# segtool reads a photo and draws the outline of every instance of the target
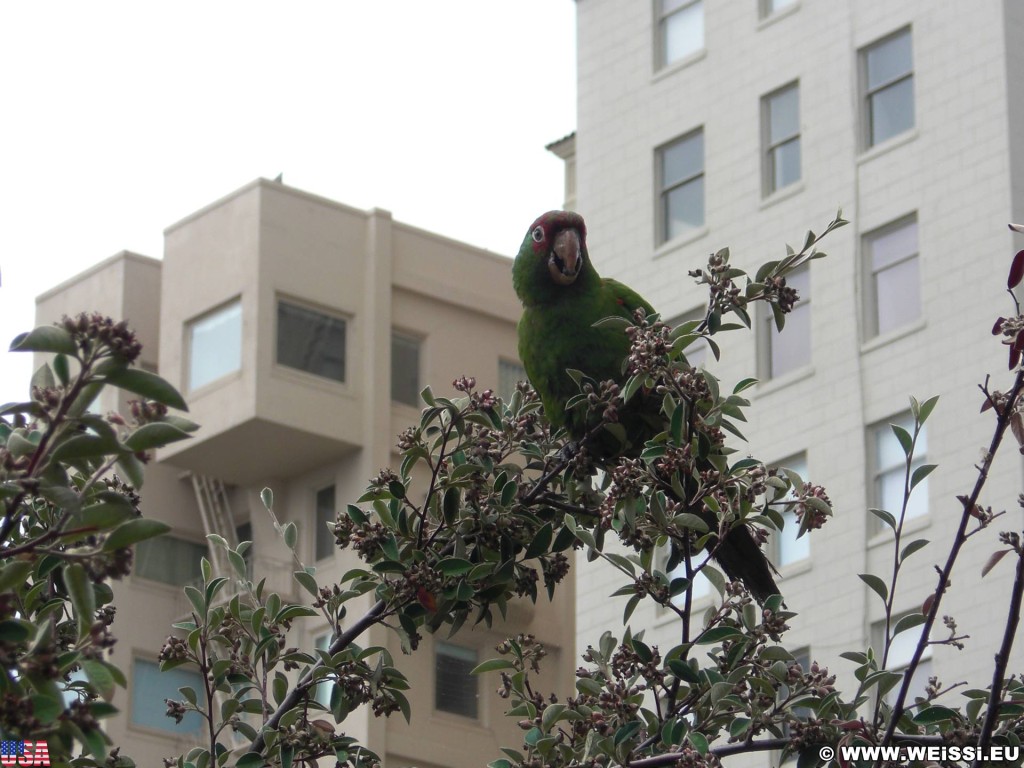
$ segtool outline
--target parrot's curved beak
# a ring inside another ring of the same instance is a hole
[[[582,251],[579,233],[575,228],[567,228],[558,232],[554,239],[554,243],[549,256],[548,263],[549,271],[553,280],[560,285],[569,285],[573,283],[578,275],[582,266]]]

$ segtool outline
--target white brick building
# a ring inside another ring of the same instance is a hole
[[[1005,349],[988,333],[996,317],[1014,311],[1002,288],[1015,244],[1006,222],[1024,219],[1024,5],[1010,0],[961,5],[921,0],[774,0],[578,0],[578,129],[575,139],[576,207],[587,219],[591,254],[600,273],[627,281],[670,319],[698,311],[705,297],[686,273],[724,245],[744,269],[783,255],[786,241],[798,248],[808,227],[820,231],[840,206],[850,223],[823,244],[830,257],[811,264],[805,301],[773,348],[767,323],[759,316],[756,331],[723,335],[724,360],[707,364],[729,386],[755,370],[761,382],[751,393],[748,452],[768,462],[806,466],[809,477],[828,488],[836,513],[824,529],[777,557],[788,606],[800,613],[787,640],[834,669],[844,690],[851,687],[853,665],[838,659],[839,652],[871,643],[883,606],[855,574],[869,572],[888,578],[892,561],[891,536],[880,533],[867,508],[885,505],[888,444],[873,431],[908,412],[908,395],[942,397],[927,426],[925,462],[939,464],[912,505],[907,537],[932,540],[901,574],[897,611],[915,610],[936,584],[933,565],[943,561],[961,510],[956,496],[971,490],[981,449],[990,439],[995,419],[978,413],[983,398],[976,385],[991,373],[993,387],[1009,387]],[[1011,567],[1002,567],[982,581],[980,573],[1002,530],[1021,530],[1021,460],[1011,440],[996,464],[982,502],[1009,513],[966,545],[944,607],[971,636],[964,653],[936,646],[929,664],[947,686],[962,680],[987,685],[1009,594]],[[608,600],[616,575],[579,568],[577,650],[619,622],[625,599]],[[676,623],[649,606],[630,621],[665,649],[678,642]],[[1024,659],[1019,647],[1011,671]]]

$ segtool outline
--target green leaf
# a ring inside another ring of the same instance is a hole
[[[165,446],[170,443],[190,438],[188,433],[173,425],[162,422],[154,422],[142,425],[125,438],[124,444],[134,452],[142,451]]]
[[[485,661],[478,665],[469,673],[472,675],[479,675],[488,672],[507,669],[514,669],[515,665],[511,662],[505,659],[496,658]]]
[[[890,424],[890,427],[893,433],[896,437],[902,448],[905,456],[909,457],[912,453],[913,447],[913,439],[908,431],[904,428],[898,425]]]
[[[892,530],[895,530],[896,526],[896,520],[892,514],[882,509],[870,508],[869,512],[874,515]]]
[[[262,754],[257,752],[249,752],[238,759],[235,764],[236,768],[262,768],[266,765],[266,761]]]
[[[81,662],[82,668],[89,682],[102,697],[105,701],[110,701],[115,692],[115,682],[113,677],[106,665],[102,662],[97,660],[88,659]]]
[[[260,499],[266,509],[272,510],[274,498],[273,490],[268,487],[264,487],[260,493]]]
[[[78,562],[70,562],[63,568],[63,578],[74,610],[78,625],[79,639],[86,638],[93,622],[96,608],[93,587],[84,566]]]
[[[938,466],[934,464],[924,464],[915,469],[912,475],[910,483],[910,488],[913,489],[933,471]]]
[[[900,563],[907,559],[910,555],[918,551],[924,547],[930,542],[926,539],[917,539],[907,544],[903,549],[900,555]]]
[[[709,629],[701,634],[696,641],[699,644],[710,644],[719,642],[727,639],[738,638],[743,636],[741,631],[733,627],[724,626],[720,626]]]
[[[10,351],[21,351],[61,353],[77,357],[77,350],[74,342],[69,332],[62,328],[55,326],[41,326],[27,333],[20,334],[11,342]]]
[[[143,465],[138,458],[131,454],[125,454],[118,459],[117,464],[131,485],[136,489],[141,489],[144,480]]]
[[[134,393],[167,406],[184,411],[189,410],[186,403],[179,392],[167,381],[155,374],[140,369],[122,368],[109,372],[106,377],[107,382],[127,391]]]
[[[888,597],[888,588],[885,582],[879,577],[873,574],[858,574],[860,579],[870,587],[874,592],[880,596],[884,603]]]
[[[108,552],[135,544],[140,541],[158,536],[170,531],[171,527],[160,521],[144,518],[137,518],[125,522],[116,528],[107,538],[102,547],[102,551]]]
[[[60,353],[54,357],[52,362],[53,370],[57,378],[62,386],[67,386],[70,380],[70,373],[67,355]]]
[[[314,577],[306,571],[295,571],[293,575],[296,581],[308,592],[315,597],[319,597],[319,587]]]
[[[284,526],[283,535],[284,541],[286,545],[290,550],[294,550],[297,542],[297,527],[294,522],[289,522]]]
[[[960,715],[954,710],[944,706],[938,705],[932,705],[922,709],[913,719],[913,723],[921,725],[927,725],[944,721],[956,721],[960,719]]]
[[[471,562],[464,559],[451,557],[440,560],[437,564],[437,568],[446,576],[458,576],[469,572],[475,565]]]
[[[929,416],[937,403],[939,399],[939,396],[933,396],[920,404],[918,416],[919,422],[923,424]]]
[[[892,632],[893,637],[905,631],[921,625],[925,623],[926,617],[920,613],[915,612],[903,616],[898,620]]]
[[[66,440],[60,442],[54,450],[52,457],[55,461],[65,462],[85,458],[94,458],[117,453],[121,450],[116,439],[108,435],[79,434],[70,437]]]

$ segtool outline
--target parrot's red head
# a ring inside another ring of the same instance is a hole
[[[581,215],[570,211],[549,211],[535,220],[528,230],[513,268],[514,278],[517,292],[525,304],[536,303],[547,298],[556,298],[557,289],[572,286],[589,267],[586,243],[586,225]]]

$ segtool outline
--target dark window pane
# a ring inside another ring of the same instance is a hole
[[[198,733],[204,724],[198,712],[190,712],[185,715],[180,724],[176,724],[174,719],[166,716],[167,706],[164,699],[180,701],[184,698],[178,689],[182,687],[190,687],[201,695],[203,681],[199,674],[184,667],[177,667],[161,672],[157,662],[137,658],[132,661],[131,690],[131,720],[133,724],[177,734],[183,736]]]
[[[189,327],[189,389],[193,390],[241,368],[242,311],[240,300],[191,323]]]
[[[664,189],[699,174],[703,173],[704,156],[703,139],[703,131],[666,147],[662,151],[662,188]]]
[[[914,257],[876,273],[875,280],[877,315],[877,333],[882,334],[911,322],[920,316],[920,301],[918,267],[918,258]]]
[[[345,323],[343,319],[281,301],[278,305],[277,360],[279,364],[338,381],[345,381]]]
[[[809,364],[811,359],[810,338],[810,304],[804,304],[794,308],[786,317],[785,327],[780,334],[772,321],[771,328],[771,366],[770,375],[774,378]]]
[[[694,180],[672,190],[665,197],[665,205],[666,241],[676,237],[704,224],[704,190],[703,177]]]
[[[478,690],[477,679],[469,673],[477,664],[477,654],[474,650],[438,641],[435,650],[435,707],[439,710],[473,718],[478,717]]]
[[[141,578],[157,581],[180,587],[198,582],[202,579],[201,560],[209,552],[206,545],[170,536],[163,536],[158,538],[143,540],[137,544],[135,555],[135,575]]]
[[[317,492],[316,497],[315,532],[315,557],[319,560],[327,557],[333,554],[335,547],[335,539],[328,526],[333,526],[336,516],[335,486],[332,485]]]
[[[801,163],[800,140],[796,138],[778,146],[773,150],[771,159],[772,165],[772,191],[780,189],[799,180]]]
[[[507,401],[515,391],[517,383],[521,381],[528,381],[525,369],[521,364],[502,359],[499,359],[499,368],[498,394]]]
[[[908,31],[868,48],[866,52],[867,76],[867,90],[872,91],[881,86],[911,72],[912,66],[911,35]]]
[[[791,87],[769,98],[769,143],[773,145],[783,140],[799,133],[799,92],[797,87]]]
[[[391,361],[391,396],[394,401],[414,406],[419,405],[420,379],[420,351],[421,343],[419,339],[399,334],[392,334]]]
[[[908,257],[918,254],[918,230],[916,221],[910,221],[884,233],[871,238],[872,271],[878,271]]]
[[[698,1],[664,18],[661,23],[662,29],[663,65],[671,64],[702,49],[704,45],[704,18],[703,3]],[[665,4],[676,6],[679,2]]]
[[[912,128],[915,122],[912,78],[908,78],[872,94],[870,101],[870,143],[874,145]]]

